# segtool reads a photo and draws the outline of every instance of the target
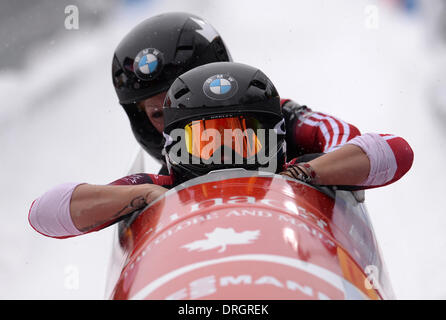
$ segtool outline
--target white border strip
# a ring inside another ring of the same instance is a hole
[[[277,255],[259,254],[248,254],[244,255],[239,255],[204,261],[191,264],[172,271],[158,278],[147,285],[130,298],[130,300],[141,300],[145,298],[154,291],[175,278],[179,276],[197,269],[209,266],[228,262],[241,261],[258,261],[274,263],[284,265],[305,271],[329,283],[344,293],[344,298],[347,299],[361,300],[368,299],[362,292],[347,280],[332,272],[326,269],[310,263],[297,259]]]

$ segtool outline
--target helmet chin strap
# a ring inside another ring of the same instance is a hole
[[[169,162],[168,164],[169,168],[169,172],[174,175],[176,184],[184,183],[184,182],[197,177],[201,176],[202,175],[197,172],[195,172],[179,164],[176,166],[177,170],[173,169],[170,164]],[[181,171],[179,170],[177,169],[181,169]]]

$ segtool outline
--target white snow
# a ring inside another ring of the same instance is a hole
[[[443,166],[446,160],[444,124],[430,109],[428,92],[431,84],[438,75],[439,48],[431,49],[421,21],[386,7],[382,2],[359,0],[268,1],[264,0],[190,1],[164,0],[141,5],[130,10],[119,10],[102,26],[87,33],[66,30],[49,48],[37,48],[28,58],[25,69],[17,73],[0,73],[0,212],[2,220],[0,236],[0,299],[104,299],[106,273],[110,258],[113,227],[84,236],[63,240],[46,238],[33,231],[27,221],[28,208],[34,199],[56,184],[71,181],[105,184],[125,175],[137,148],[127,117],[117,101],[111,80],[111,61],[113,50],[124,35],[144,18],[166,11],[186,11],[194,13],[212,23],[227,44],[235,61],[246,63],[260,68],[273,80],[282,97],[291,98],[318,111],[329,113],[355,125],[363,132],[391,133],[404,137],[411,145],[416,156],[411,171],[398,182],[390,186],[366,192],[366,203],[397,299],[446,299],[446,275],[443,271],[446,267],[445,209],[442,203],[445,177]],[[367,21],[370,5],[378,6],[379,23],[371,28]],[[160,167],[153,162],[153,173]]]

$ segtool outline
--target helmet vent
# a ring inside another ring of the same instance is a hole
[[[262,90],[265,90],[267,85],[262,82],[258,80],[252,80],[250,84],[250,86],[253,86],[258,88]]]
[[[175,98],[176,99],[182,98],[181,97],[189,92],[189,90],[186,86],[186,88],[183,88],[176,93],[175,94],[174,96]]]

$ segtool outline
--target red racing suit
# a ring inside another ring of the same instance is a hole
[[[391,161],[391,170],[381,166],[375,166],[376,179],[372,177],[372,164],[369,176],[363,185],[353,187],[357,189],[375,188],[393,183],[402,177],[411,167],[413,160],[413,152],[409,145],[403,138],[388,134],[368,134],[362,135],[356,127],[337,118],[320,112],[314,112],[306,106],[301,106],[290,100],[282,100],[281,104],[286,123],[287,133],[287,157],[292,160],[285,165],[284,169],[291,164],[304,161],[305,157],[311,154],[313,158],[332,151],[347,143],[354,143],[356,139],[359,146],[372,151],[367,154],[371,163],[374,149],[382,148],[380,151],[384,158]],[[62,185],[48,192],[43,196],[35,200],[31,206],[29,217],[30,224],[37,231],[45,235],[60,238],[70,237],[78,234],[71,222],[69,207],[71,196],[76,184],[71,184],[67,186]],[[168,188],[175,186],[174,176],[165,175],[141,173],[124,177],[111,183],[113,185],[155,184]],[[60,230],[66,228],[70,230],[62,230],[58,236],[51,235],[43,231],[55,225]],[[90,231],[96,231],[118,221],[114,220]],[[61,222],[61,227],[54,223],[56,220]],[[33,206],[36,201],[42,205]],[[370,135],[369,140],[362,137]],[[385,181],[379,184],[371,182]],[[373,141],[367,145],[367,141]]]

